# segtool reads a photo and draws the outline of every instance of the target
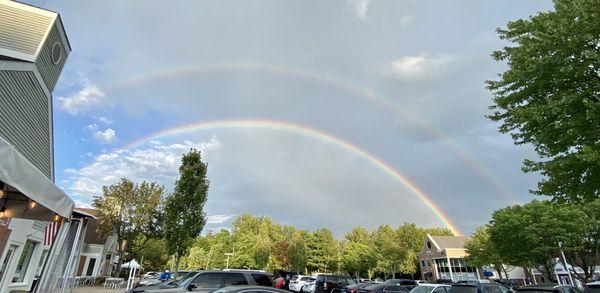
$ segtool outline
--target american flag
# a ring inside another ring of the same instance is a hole
[[[46,226],[45,231],[44,246],[51,246],[54,240],[54,238],[60,226],[58,222],[51,222]]]

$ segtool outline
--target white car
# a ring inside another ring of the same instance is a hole
[[[313,281],[316,279],[309,276],[297,275],[296,275],[291,278],[289,286],[289,290],[295,292],[301,292],[304,285],[311,281],[312,280]]]
[[[302,287],[300,292],[303,293],[314,293],[315,289],[315,280],[311,280],[313,281],[308,282]]]
[[[410,292],[411,293],[448,293],[450,290],[451,286],[446,284],[435,284],[423,283],[419,283],[418,286],[414,287]]]

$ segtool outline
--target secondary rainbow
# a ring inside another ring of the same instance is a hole
[[[376,166],[393,178],[400,182],[420,199],[444,224],[449,229],[456,235],[462,235],[460,231],[449,217],[435,204],[431,198],[414,183],[409,180],[408,178],[386,162],[365,150],[347,141],[328,133],[305,126],[286,122],[270,120],[220,120],[216,121],[200,122],[182,125],[160,131],[138,139],[124,146],[122,149],[127,149],[134,148],[152,140],[169,136],[203,130],[210,130],[228,128],[251,128],[268,129],[287,132],[300,135],[318,140],[325,143],[341,148],[367,161]]]
[[[123,80],[119,82],[107,86],[103,89],[108,92],[131,87],[137,84],[144,83],[154,79],[195,74],[207,74],[219,72],[236,71],[254,71],[281,76],[289,76],[321,84],[335,88],[341,91],[347,92],[354,96],[373,102],[383,108],[388,110],[413,123],[422,129],[432,137],[438,140],[444,141],[451,150],[455,153],[474,170],[480,176],[487,182],[502,196],[510,203],[514,203],[516,198],[514,194],[504,185],[500,179],[481,162],[456,141],[441,131],[433,127],[417,116],[406,111],[389,99],[377,94],[370,90],[324,75],[296,68],[284,67],[265,64],[251,63],[225,63],[212,65],[170,68],[153,71],[143,75]]]

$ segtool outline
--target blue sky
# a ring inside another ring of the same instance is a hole
[[[534,187],[538,176],[520,172],[522,159],[536,157],[529,147],[515,147],[509,137],[498,133],[494,124],[484,118],[492,99],[483,81],[494,78],[506,66],[492,61],[489,53],[507,44],[498,39],[494,29],[504,26],[509,20],[525,17],[551,8],[551,1],[337,1],[169,1],[128,2],[124,1],[45,1],[32,3],[60,13],[73,49],[54,94],[56,183],[83,206],[102,188],[123,176],[139,181],[153,180],[172,188],[181,154],[191,147],[201,148],[209,165],[210,189],[207,212],[210,216],[209,229],[229,226],[231,217],[245,212],[270,215],[276,220],[306,228],[329,227],[339,235],[352,227],[412,222],[429,227],[443,224],[408,188],[362,157],[316,139],[284,131],[245,128],[207,129],[152,139],[130,149],[123,146],[159,131],[189,123],[233,119],[267,119],[302,125],[337,136],[381,158],[421,188],[466,233],[487,222],[492,211],[509,204],[530,201],[528,190]],[[488,171],[487,178],[456,152],[454,144]],[[489,180],[490,176],[507,192],[503,193]],[[422,125],[435,129],[435,136]],[[385,100],[374,102],[369,96]]]

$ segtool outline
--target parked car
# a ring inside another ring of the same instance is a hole
[[[143,278],[150,278],[155,277],[160,274],[157,274],[159,273],[152,271],[148,271],[150,272],[146,272],[143,276]]]
[[[351,278],[347,276],[321,274],[316,277],[314,293],[341,293],[343,288],[343,287],[357,283]]]
[[[510,290],[506,287],[500,284],[482,280],[483,281],[461,281],[454,284],[453,283],[448,293],[508,293]]]
[[[283,277],[279,277],[274,280],[273,281],[275,285],[273,286],[276,288],[280,289],[284,287],[285,283],[285,278]]]
[[[417,286],[417,284],[415,280],[403,279],[389,279],[384,282],[383,283],[383,284],[390,285],[400,285],[404,287],[409,291],[413,288]]]
[[[303,293],[314,293],[315,289],[315,286],[316,280],[311,280],[313,281],[308,282],[302,287],[300,292]]]
[[[289,290],[295,292],[300,292],[303,286],[308,282],[316,279],[309,276],[297,275],[295,275],[290,279]]]
[[[213,291],[213,293],[239,293],[243,292],[262,293],[288,293],[290,292],[284,290],[275,288],[274,287],[260,286],[256,286],[247,285],[243,286],[230,286],[218,289],[218,290]]]
[[[351,285],[349,285],[343,288],[342,292],[345,293],[358,293],[359,291],[360,290],[364,288],[375,284],[376,283],[369,282],[366,282],[357,284]]]
[[[398,284],[393,283],[389,284],[385,284],[385,281],[384,283],[378,284],[373,284],[369,286],[367,286],[358,290],[359,293],[408,293],[410,290],[404,286],[402,286]]]
[[[450,287],[452,286],[445,284],[438,284],[420,283],[419,285],[410,290],[410,293],[449,293]]]
[[[543,284],[538,285],[529,285],[520,287],[515,291],[522,293],[576,293],[580,292],[579,290],[570,285]]]
[[[129,292],[159,292],[163,293],[172,292],[186,292],[190,291],[197,292],[210,292],[225,287],[237,285],[245,285],[273,287],[272,279],[263,271],[243,270],[213,270],[211,271],[202,271],[195,274],[190,278],[177,282],[165,288],[165,286],[142,287],[133,289]]]
[[[587,283],[585,287],[584,288],[583,293],[600,293],[600,281],[597,281],[593,282]]]
[[[130,291],[133,292],[142,292],[147,289],[153,289],[157,288],[164,289],[169,289],[178,287],[180,283],[184,282],[190,278],[194,277],[199,271],[187,271],[184,274],[183,271],[179,271],[176,278],[170,280],[162,281],[158,278],[158,273],[156,278],[144,279],[141,280],[135,284],[134,283],[133,289],[136,289],[138,291]]]

